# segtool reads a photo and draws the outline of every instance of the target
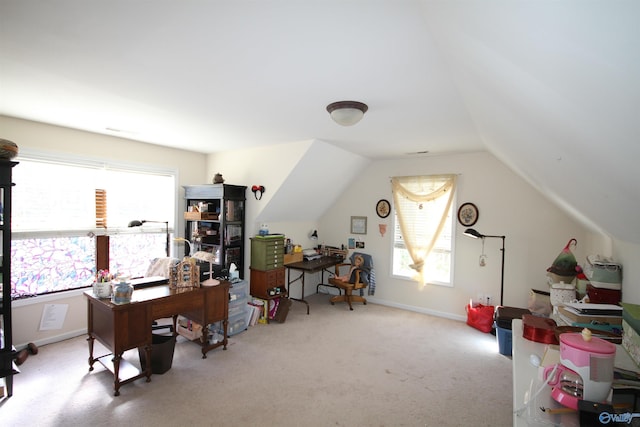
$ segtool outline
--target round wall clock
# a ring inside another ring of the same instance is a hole
[[[376,207],[376,212],[378,216],[382,218],[386,218],[390,213],[390,202],[384,199],[382,199],[377,202]]]
[[[468,202],[462,204],[459,208],[457,214],[458,220],[462,225],[467,226],[473,226],[477,222],[479,215],[478,209],[475,204]]]

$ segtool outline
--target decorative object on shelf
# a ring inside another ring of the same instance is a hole
[[[376,207],[376,211],[377,215],[381,218],[385,218],[389,216],[391,210],[389,201],[385,199],[382,199],[377,202]]]
[[[367,234],[367,217],[365,216],[351,216],[351,234]]]
[[[133,291],[133,286],[128,282],[126,278],[122,277],[115,278],[113,289],[112,302],[115,304],[125,304],[130,303]]]
[[[475,204],[468,202],[462,204],[459,208],[457,213],[458,221],[463,225],[469,227],[475,225],[479,217],[479,213],[478,209]]]
[[[0,159],[4,159],[8,160],[12,159],[18,155],[18,146],[12,141],[0,138]]]
[[[502,254],[501,271],[501,277],[500,300],[500,305],[503,305],[504,276],[505,254],[505,240],[506,236],[492,235],[484,235],[476,231],[475,229],[469,228],[464,231],[464,235],[473,238],[478,239],[478,238],[482,239],[483,243],[485,238],[498,238],[502,239],[502,248],[500,249]]]
[[[256,200],[261,200],[262,196],[265,191],[265,187],[261,185],[253,185],[252,187],[252,191]]]
[[[214,176],[213,180],[213,184],[220,184],[224,183],[224,179],[222,175],[223,174],[217,173]]]
[[[340,101],[329,104],[326,108],[333,120],[337,123],[343,126],[350,126],[354,125],[360,121],[368,109],[367,105],[361,102],[355,101]]]
[[[146,223],[158,223],[165,224],[166,242],[166,254],[168,258],[170,255],[170,236],[169,232],[168,221],[163,221],[143,220],[133,220],[129,222],[128,227],[137,227],[141,226]]]

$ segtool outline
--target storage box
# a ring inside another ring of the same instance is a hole
[[[202,325],[185,318],[179,317],[177,324],[177,333],[186,338],[192,341],[198,339],[202,336]]]
[[[512,356],[512,332],[511,328],[507,329],[498,326],[496,329],[496,333],[499,349],[499,353],[506,356]]]
[[[640,335],[623,319],[622,324],[623,328],[622,345],[636,365],[640,367]]]
[[[636,332],[640,331],[640,305],[621,302],[623,309],[622,317],[624,321],[626,321],[627,325],[634,329]]]
[[[587,284],[587,294],[591,303],[600,304],[618,304],[621,300],[621,291],[612,289],[595,287],[591,284]]]
[[[531,314],[530,310],[521,308],[502,306],[498,306],[495,312],[496,336],[499,348],[499,353],[506,356],[512,356],[512,319],[521,319],[526,314],[530,315]]]
[[[214,212],[184,212],[184,219],[187,220],[193,221],[202,220],[218,220],[219,216],[219,214]]]
[[[521,319],[523,315],[527,314],[531,314],[530,310],[526,309],[513,307],[503,306],[498,306],[495,313],[495,319],[497,327],[504,329],[511,330],[512,328],[512,319]]]
[[[302,252],[297,252],[299,253],[285,254],[284,257],[284,265],[302,261],[303,260],[303,256]]]
[[[228,336],[232,336],[244,331],[248,328],[248,316],[243,312],[238,315],[232,317],[230,316],[228,320],[228,327],[227,332]]]
[[[556,323],[553,319],[540,317],[528,314],[522,315],[523,327],[523,337],[531,341],[547,344],[553,344],[558,345],[559,343],[558,339],[555,334]]]

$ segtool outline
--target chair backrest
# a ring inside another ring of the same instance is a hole
[[[360,255],[363,259],[364,263],[362,267],[370,271],[373,267],[373,262],[372,257],[368,254],[363,253],[359,252],[353,252],[349,258],[352,265],[356,264],[355,263],[355,257]]]
[[[357,252],[351,253],[350,260],[352,265],[355,265],[355,258],[358,256],[362,257],[363,261],[363,264],[360,268],[360,282],[367,285],[369,284],[369,275],[373,266],[373,262],[372,257],[368,254]],[[355,280],[355,269],[350,276],[349,282],[354,284]]]

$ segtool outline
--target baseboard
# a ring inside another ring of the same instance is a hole
[[[39,347],[41,346],[58,342],[77,337],[83,335],[87,335],[87,329],[83,328],[78,330],[68,331],[63,334],[56,335],[41,339],[42,340],[31,341]],[[26,348],[29,343],[20,343],[18,344],[14,343],[14,346],[19,350]]]
[[[372,303],[401,309],[420,313],[453,320],[466,322],[466,316],[462,316],[453,314],[409,305],[401,304],[365,295],[367,301]]]

